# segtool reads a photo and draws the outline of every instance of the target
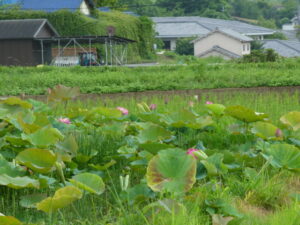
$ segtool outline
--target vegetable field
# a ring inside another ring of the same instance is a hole
[[[216,64],[211,64],[201,61],[188,66],[161,66],[145,68],[106,67],[94,68],[84,68],[80,67],[66,68],[45,67],[39,68],[0,67],[0,96],[17,95],[23,94],[30,95],[38,95],[45,94],[45,90],[60,84],[71,87],[80,87],[81,93],[112,93],[135,92],[154,90],[154,91],[167,90],[183,90],[221,88],[255,87],[264,86],[274,87],[283,86],[300,86],[299,72],[299,60],[291,59],[278,63],[262,63],[240,64],[236,63]]]
[[[202,225],[297,225],[300,220],[300,114],[299,93],[238,93],[173,96],[164,97],[156,96],[140,97],[139,101],[122,97],[112,99],[106,98],[82,101],[73,100],[79,93],[79,89],[59,85],[48,90],[47,101],[25,100],[15,97],[3,98],[0,102],[0,170],[0,224],[82,224],[87,225],[106,224],[121,225],[125,224]],[[286,74],[293,69],[289,67],[285,69]]]

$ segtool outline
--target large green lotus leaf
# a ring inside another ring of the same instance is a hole
[[[52,89],[48,89],[48,101],[67,101],[72,99],[76,97],[80,94],[80,88],[78,87],[70,88],[72,87],[67,87],[63,85],[57,85]]]
[[[0,185],[7,186],[11,188],[17,189],[24,188],[39,188],[40,184],[39,185],[39,181],[35,180],[25,176],[26,177],[11,177],[5,174],[1,174],[0,177]]]
[[[215,176],[220,175],[226,173],[227,173],[228,169],[224,163],[223,162],[224,155],[220,153],[216,153],[210,156],[206,159],[205,160],[201,160],[202,165],[203,164],[207,171],[207,174],[210,176]]]
[[[22,134],[22,138],[25,140],[27,140],[32,144],[38,147],[44,148],[58,143],[59,141],[63,140],[64,136],[60,133],[60,131],[55,128],[49,127],[45,127],[41,129],[40,129],[35,132],[31,134]]]
[[[10,97],[6,99],[0,101],[0,103],[9,105],[20,106],[23,108],[30,109],[32,108],[32,104],[29,103],[29,102],[21,100],[20,98],[16,97]]]
[[[266,160],[270,160],[271,165],[274,167],[278,168],[282,168],[294,171],[300,171],[300,150],[296,147],[292,145],[286,144],[273,144],[262,154],[263,156]]]
[[[55,163],[57,159],[56,155],[51,151],[50,150],[33,148],[31,149],[27,149],[21,152],[17,155],[16,159],[19,164],[24,165],[34,171],[41,173],[47,173],[53,170]]]
[[[49,197],[40,202],[36,205],[38,210],[41,210],[47,213],[53,212],[61,208],[63,208],[67,206],[75,201],[80,199],[82,198],[82,194],[81,190],[76,187],[72,186],[68,186],[59,189],[56,191],[53,197]]]
[[[159,124],[163,123],[161,121],[161,115],[156,112],[144,112],[146,113],[142,113],[138,114],[138,116],[142,121],[151,122],[155,124]]]
[[[6,142],[10,143],[13,146],[25,146],[29,144],[30,143],[26,140],[24,140],[20,137],[16,136],[5,136],[5,138],[4,138]]]
[[[56,146],[59,153],[64,154],[71,154],[71,156],[76,156],[77,154],[78,148],[79,148],[75,138],[74,136],[70,134],[70,135],[66,137],[63,141],[58,143]]]
[[[153,142],[149,141],[151,142],[147,142],[139,145],[139,148],[149,152],[153,154],[157,154],[160,151],[166,149],[173,148],[173,146],[168,144],[163,143]]]
[[[95,174],[87,173],[83,173],[72,177],[72,179],[70,179],[70,182],[77,187],[83,190],[85,190],[91,193],[99,195],[103,193],[105,189],[105,185],[102,179],[102,178]]]
[[[30,100],[26,100],[31,104],[32,104],[34,112],[41,113],[46,112],[50,112],[51,108],[48,106],[50,105],[48,105],[43,102],[32,99],[28,99]]]
[[[280,121],[284,124],[290,127],[295,131],[297,131],[300,127],[300,112],[294,111],[292,112],[290,112],[280,118]]]
[[[189,191],[192,187],[196,180],[195,178],[196,174],[196,160],[191,156],[186,154],[183,150],[174,148],[176,149],[168,149],[160,151],[156,156],[152,158],[148,165],[146,177],[148,186],[154,191],[158,192],[162,191],[166,191],[174,193],[180,193]]]
[[[26,116],[25,118],[24,113],[19,113],[17,119],[18,124],[18,128],[23,131],[27,134],[33,133],[40,129],[49,125],[50,123],[48,119],[48,116],[44,113],[33,113],[33,115],[32,112],[26,114]],[[30,116],[31,116],[31,118],[27,118]]]
[[[155,193],[145,184],[139,184],[129,188],[121,194],[121,198],[128,201],[130,205],[133,205],[134,203],[138,203],[153,197],[155,196]]]
[[[279,140],[283,138],[279,136],[276,136],[276,133],[279,129],[277,127],[270,123],[264,122],[257,122],[252,125],[252,127],[251,132],[257,136],[265,140]]]
[[[243,106],[235,105],[237,106],[230,106],[225,109],[225,113],[241,121],[246,122],[248,123],[253,122],[261,121],[269,117],[267,115],[263,113],[258,113],[250,109]]]
[[[145,129],[141,130],[137,136],[140,143],[143,143],[151,141],[153,142],[158,141],[169,139],[172,137],[172,133],[164,128],[160,126],[156,125],[150,125]]]
[[[101,127],[102,132],[106,134],[113,135],[125,135],[126,130],[126,126],[128,126],[124,123],[116,122],[115,123],[109,124],[105,124],[105,125]]]
[[[27,208],[36,208],[36,204],[39,202],[40,202],[46,198],[47,197],[46,194],[33,194],[29,195],[23,196],[20,198],[20,202],[19,202],[22,207]]]
[[[25,175],[25,170],[22,168],[18,166],[13,163],[9,162],[1,155],[0,156],[0,174],[4,174],[8,176],[13,177],[21,176]]]
[[[205,105],[207,109],[208,108],[214,115],[219,116],[223,115],[226,108],[224,105],[220,104],[207,104]]]
[[[19,220],[14,217],[10,216],[0,216],[0,225],[22,225],[23,223],[19,221]]]
[[[116,119],[121,117],[122,115],[122,113],[118,110],[113,108],[97,107],[90,111],[88,115],[86,116],[86,120],[89,121],[94,121],[103,120],[107,118],[109,118]]]
[[[181,109],[183,110],[176,111],[168,115],[163,115],[162,118],[164,122],[173,127],[179,128],[183,127],[187,127],[188,124],[195,124],[196,122],[197,116],[193,113],[192,112],[185,109]]]

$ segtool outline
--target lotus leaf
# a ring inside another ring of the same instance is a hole
[[[53,170],[55,163],[57,159],[56,155],[51,151],[50,150],[33,148],[31,149],[27,149],[21,152],[17,155],[16,159],[18,163],[24,165],[29,168],[37,172],[42,173],[47,173]]]
[[[44,148],[49,146],[52,145],[56,144],[63,139],[64,136],[60,133],[60,131],[55,128],[48,127],[44,127],[31,134],[25,135],[27,134],[22,134],[22,138],[25,140],[27,140],[32,144],[38,147]]]
[[[196,160],[191,156],[186,154],[183,150],[174,148],[176,149],[167,149],[159,152],[156,156],[152,158],[148,165],[146,177],[148,186],[154,191],[158,192],[162,191],[166,191],[174,193],[180,193],[189,191],[192,187],[196,180],[195,178],[196,174]]]
[[[8,186],[8,187],[16,189],[25,188],[39,188],[40,184],[39,185],[39,181],[32,179],[26,176],[24,177],[11,177],[5,174],[1,174],[0,177],[0,185]]]
[[[68,186],[59,189],[56,191],[53,197],[49,197],[36,204],[38,210],[41,210],[47,213],[50,213],[67,206],[77,200],[81,199],[82,197],[82,192],[76,187],[72,186]]]
[[[20,106],[23,108],[30,109],[32,108],[32,106],[29,102],[21,100],[20,98],[16,97],[10,97],[1,101],[0,102],[0,103],[9,105]]]
[[[56,145],[57,149],[57,151],[61,154],[70,154],[72,156],[76,156],[77,154],[78,149],[78,145],[74,136],[73,135],[69,135],[61,142],[60,142]]]
[[[147,128],[145,129],[140,131],[137,137],[140,143],[143,143],[151,141],[155,142],[156,141],[160,141],[169,139],[172,137],[172,133],[164,128],[160,126],[156,125],[152,124],[154,125],[151,125]]]
[[[160,151],[164,149],[172,148],[173,146],[167,144],[155,142],[147,142],[139,145],[140,148],[145,150],[153,154],[157,154]]]
[[[201,160],[201,162],[205,167],[207,171],[208,176],[216,176],[222,174],[227,173],[228,169],[224,163],[223,162],[223,154],[219,153],[217,153],[210,156],[205,160]]]
[[[30,194],[32,195],[22,196],[20,199],[20,205],[25,208],[36,208],[36,204],[39,202],[40,202],[46,198],[47,197],[46,194]]]
[[[71,183],[77,187],[81,189],[89,192],[95,194],[99,195],[103,193],[105,189],[105,185],[102,179],[102,178],[95,174],[87,173],[83,173],[73,177],[70,180]]]
[[[25,175],[25,170],[23,168],[19,167],[14,164],[9,162],[0,155],[0,174],[4,174],[8,176],[13,177],[21,176]]]
[[[262,121],[267,118],[269,116],[263,113],[258,113],[250,109],[243,106],[235,105],[237,106],[230,106],[225,109],[225,113],[241,121],[248,123],[260,121]]]
[[[10,216],[0,216],[0,225],[22,225],[23,223],[19,221],[19,220],[14,217]]]
[[[280,118],[280,121],[284,124],[290,127],[295,131],[297,131],[300,127],[300,112],[294,111],[292,112],[290,112]]]
[[[194,129],[201,129],[207,126],[212,124],[213,122],[211,118],[212,117],[200,117],[192,112],[184,109],[173,113],[169,115],[163,115],[162,117],[163,119],[162,120],[170,126],[177,128],[188,127]]]
[[[224,105],[220,104],[208,104],[204,105],[215,115],[217,116],[221,116],[223,115],[226,108]]]
[[[252,127],[251,132],[257,136],[265,140],[279,140],[283,138],[281,136],[277,134],[277,132],[279,129],[277,127],[270,123],[264,122],[255,122]]]
[[[139,185],[135,185],[135,186],[128,189],[122,193],[121,197],[129,202],[130,205],[137,203],[149,198],[153,198],[155,195],[155,193],[145,184],[137,184]]]
[[[282,168],[287,169],[293,171],[300,171],[300,150],[296,147],[292,145],[286,144],[273,144],[267,149],[262,154],[265,159],[270,161],[271,165],[276,168]]]
[[[58,85],[53,88],[54,89],[49,89],[48,92],[48,101],[54,101],[52,102],[59,101],[67,101],[72,99],[76,97],[80,94],[80,88],[78,87],[70,88],[72,87],[67,87],[63,85]]]

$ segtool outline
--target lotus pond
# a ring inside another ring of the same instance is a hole
[[[0,99],[0,224],[82,224],[86,225],[107,224],[119,225],[124,224],[203,225],[252,225],[298,225],[300,220],[300,111],[298,93],[247,93],[193,96],[143,97],[131,100],[123,98],[77,101],[71,100],[79,94],[78,88],[70,88],[59,85],[49,90],[47,101],[25,100],[15,97]]]

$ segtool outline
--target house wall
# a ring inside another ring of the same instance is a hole
[[[32,40],[14,40],[10,39],[12,40],[0,40],[0,53],[1,51],[0,58],[0,65],[13,66],[32,66],[37,64],[34,61]]]
[[[81,5],[80,6],[80,12],[84,14],[85,15],[89,16],[91,14],[90,11],[89,7],[86,2],[87,1],[82,1]]]
[[[249,54],[250,52],[250,42],[246,44],[249,45],[249,47],[246,46],[246,48],[244,51],[243,44],[243,43],[224,34],[217,32],[216,32],[203,39],[200,40],[195,43],[194,44],[194,55],[197,56],[201,54],[202,54],[210,49],[214,46],[218,46],[236,54],[241,56],[245,54]]]
[[[294,24],[285,24],[282,26],[282,30],[288,31],[292,31],[296,29],[295,28]]]

